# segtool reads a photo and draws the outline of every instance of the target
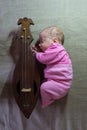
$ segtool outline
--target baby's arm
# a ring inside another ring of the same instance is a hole
[[[54,63],[58,60],[57,56],[58,58],[58,51],[57,53],[56,49],[51,49],[53,50],[49,49],[51,50],[47,50],[44,52],[37,52],[36,55],[37,60],[43,64],[50,64]]]

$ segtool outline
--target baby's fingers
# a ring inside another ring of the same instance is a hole
[[[37,51],[37,48],[34,46],[32,46],[32,49],[36,51]]]

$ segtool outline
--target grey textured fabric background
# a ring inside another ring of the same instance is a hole
[[[74,0],[43,0],[31,0],[33,1],[27,0],[0,0],[0,96],[0,130],[87,130],[87,57],[86,59],[87,53],[87,0],[78,0],[80,1]],[[25,118],[19,109],[14,99],[13,94],[11,88],[11,83],[14,66],[13,62],[9,54],[9,48],[11,44],[11,38],[8,38],[9,33],[13,30],[18,28],[17,24],[16,24],[18,19],[24,17],[26,17],[25,16],[32,19],[35,24],[34,26],[31,26],[31,30],[34,40],[32,44],[34,44],[38,38],[39,32],[44,28],[48,26],[55,25],[59,26],[63,31],[65,35],[65,43],[64,45],[70,55],[72,60],[74,73],[74,77],[72,87],[70,92],[68,96],[60,100],[55,102],[51,105],[48,107],[44,109],[42,109],[40,105],[40,101],[38,100],[37,104],[30,118],[28,119]]]

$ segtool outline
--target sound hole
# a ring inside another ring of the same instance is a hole
[[[35,80],[34,82],[34,96],[36,94],[37,90],[37,86]]]
[[[20,95],[20,80],[19,80],[16,86],[17,93]]]

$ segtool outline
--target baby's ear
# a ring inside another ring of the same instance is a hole
[[[53,42],[58,43],[60,41],[56,38],[53,38]]]

